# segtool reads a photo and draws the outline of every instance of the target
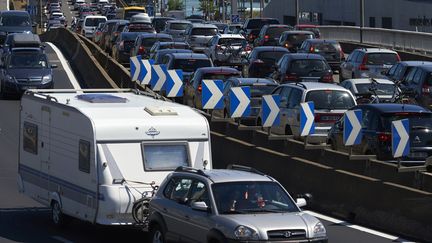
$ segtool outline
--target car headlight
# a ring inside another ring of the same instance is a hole
[[[48,83],[52,81],[52,75],[47,75],[43,77],[42,80],[42,84],[44,84]]]
[[[31,31],[23,31],[24,34],[31,34],[33,32]]]
[[[15,78],[9,75],[7,75],[5,76],[7,81],[12,82],[17,81],[14,79]]]
[[[321,222],[319,222],[316,224],[315,225],[313,229],[313,232],[315,236],[325,235],[326,234],[326,230],[324,226]]]
[[[258,233],[254,230],[246,226],[240,225],[235,229],[234,234],[235,235],[237,239],[244,240],[256,240],[259,238]]]

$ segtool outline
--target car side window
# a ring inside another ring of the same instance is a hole
[[[417,70],[417,68],[412,68],[414,69],[411,69],[407,76],[406,75],[405,81],[410,82],[412,81]]]
[[[191,187],[192,183],[192,179],[186,178],[178,178],[178,180],[176,180],[174,184],[170,194],[168,198],[179,203],[183,204],[187,202],[188,201],[188,197],[189,191]]]
[[[421,82],[421,78],[423,75],[423,71],[420,69],[418,69],[418,70],[415,74],[412,80],[413,83],[415,84],[419,84]]]
[[[361,52],[359,52],[359,53],[356,57],[355,63],[361,63],[363,60],[365,54]]]
[[[208,192],[207,186],[203,182],[199,181],[194,181],[192,186],[190,190],[190,196],[189,194],[190,199],[188,201],[189,205],[190,204],[194,202],[205,202],[207,206],[210,206],[210,202]]]
[[[300,105],[301,100],[302,96],[302,91],[296,88],[292,88],[292,90],[289,96],[289,98],[287,106],[289,108],[294,108]]]
[[[225,85],[223,90],[223,94],[226,95],[227,95],[230,89],[233,85],[232,86],[232,82],[228,81],[225,83]]]
[[[280,107],[287,107],[290,93],[291,89],[291,87],[283,87],[280,94]]]
[[[401,65],[400,64],[396,64],[394,65],[389,69],[388,74],[389,75],[393,76],[396,72],[397,68]]]
[[[369,129],[371,120],[371,114],[372,112],[370,110],[366,109],[362,111],[363,116],[362,119],[362,128],[365,129]]]
[[[369,116],[370,121],[368,129],[374,131],[376,131],[378,129],[378,125],[379,123],[377,119],[378,119],[377,115],[373,112],[369,112],[370,115]]]
[[[358,54],[358,51],[354,51],[354,52],[350,54],[347,60],[349,62],[354,62]]]

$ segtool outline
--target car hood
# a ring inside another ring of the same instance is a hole
[[[27,31],[32,31],[32,26],[0,26],[0,32],[15,33],[21,33]]]
[[[46,68],[44,69],[9,69],[7,70],[7,74],[16,78],[17,79],[38,78],[42,78],[44,76],[51,74],[51,70]]]
[[[237,226],[242,225],[250,227],[258,231],[262,239],[263,238],[267,238],[267,231],[275,230],[304,229],[306,232],[306,237],[310,237],[309,233],[311,230],[319,220],[312,216],[308,214],[300,212],[295,213],[263,213],[251,214],[221,215],[222,218],[224,218],[232,223]]]

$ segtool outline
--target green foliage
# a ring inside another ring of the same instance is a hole
[[[168,0],[167,6],[168,4],[168,9],[169,11],[174,10],[182,10],[184,9],[184,5],[182,0]]]

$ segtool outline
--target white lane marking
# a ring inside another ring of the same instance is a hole
[[[364,227],[352,224],[348,222],[344,221],[324,215],[312,211],[306,210],[305,209],[304,213],[307,213],[315,217],[337,224],[351,228],[370,234],[384,238],[397,242],[406,243],[414,243],[413,241],[409,241],[399,237],[388,234],[371,229]]]
[[[11,10],[9,8],[9,4],[10,4],[9,0],[7,0],[6,3],[6,10]]]
[[[51,236],[51,238],[64,243],[73,243],[73,241],[68,240],[60,236]]]
[[[67,61],[60,50],[54,44],[50,42],[46,42],[47,44],[51,46],[51,47],[56,53],[58,57],[61,64],[62,64],[63,68],[67,75],[74,89],[81,89],[81,88]]]

